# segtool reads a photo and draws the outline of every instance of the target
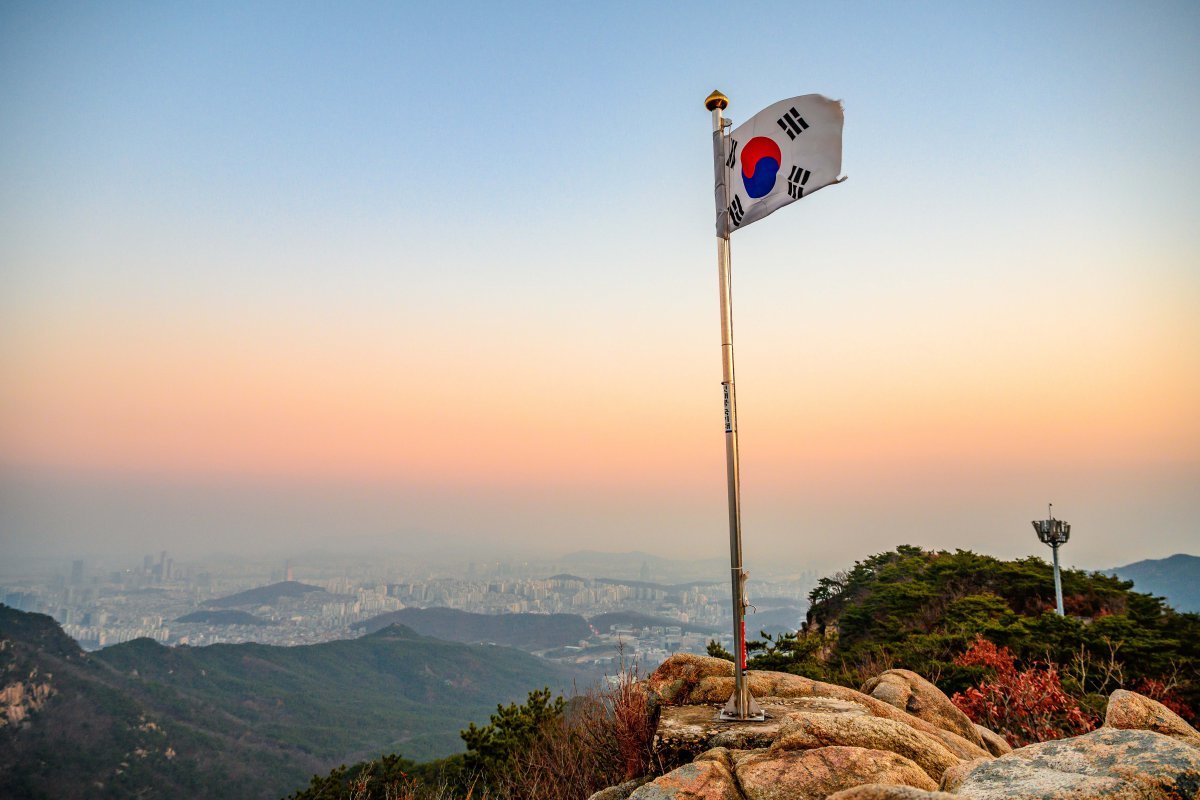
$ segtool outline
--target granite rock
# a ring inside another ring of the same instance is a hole
[[[953,732],[983,749],[987,749],[974,723],[937,687],[916,673],[906,669],[890,669],[867,681],[862,688],[863,692],[945,730]]]
[[[707,760],[684,765],[638,788],[630,794],[628,800],[743,800],[728,767],[718,760]]]
[[[627,781],[618,785],[606,788],[590,796],[587,800],[627,800],[633,791],[652,780],[652,776],[647,776],[629,781]]]
[[[1000,756],[1012,752],[1013,748],[1005,738],[999,734],[981,725],[976,724],[975,727],[980,736],[987,751],[994,756]]]
[[[1147,730],[1171,736],[1194,746],[1200,747],[1200,732],[1164,705],[1152,699],[1130,691],[1118,689],[1111,694],[1107,705],[1104,727],[1120,729],[1134,729]]]
[[[1200,750],[1168,736],[1150,731],[1102,728],[1080,736],[1029,745],[995,759],[983,759],[953,767],[944,774],[940,789],[973,800],[1092,800],[1099,798],[1127,800],[1191,800],[1200,794]]]
[[[746,673],[752,694],[761,701],[765,698],[795,699],[800,698],[820,698],[852,703],[872,716],[895,720],[939,739],[945,747],[961,760],[991,756],[972,726],[972,740],[947,730],[876,698],[849,688],[785,673],[752,670]],[[686,654],[677,654],[667,659],[648,679],[649,688],[667,705],[721,705],[732,695],[734,683],[732,663],[722,659]]]
[[[746,800],[824,800],[832,793],[867,783],[895,784],[930,790],[937,789],[937,783],[913,761],[891,752],[855,747],[830,746],[811,750],[789,751],[776,750],[755,752],[737,759],[735,773]]]
[[[785,750],[810,749],[838,745],[893,752],[916,763],[935,781],[939,781],[947,769],[960,763],[960,759],[952,753],[937,739],[896,721],[877,717],[795,712],[781,722],[775,748]]]
[[[859,786],[837,792],[829,796],[826,800],[961,800],[960,796],[937,791],[928,791],[907,786],[901,786],[881,784],[864,784]]]

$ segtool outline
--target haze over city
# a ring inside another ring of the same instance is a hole
[[[261,554],[384,549],[448,555],[637,550],[687,559],[727,553],[708,92],[724,91],[735,124],[782,98],[817,91],[845,102],[844,183],[805,199],[732,237],[746,565],[832,570],[901,543],[1047,557],[1029,525],[1050,503],[1075,529],[1063,560],[1093,570],[1200,549],[1200,158],[1200,7],[1194,3],[617,5],[267,4],[6,4],[0,19],[0,556]]]

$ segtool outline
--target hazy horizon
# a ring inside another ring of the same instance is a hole
[[[1048,558],[1029,524],[1053,508],[1074,526],[1063,562],[1095,570],[1200,550],[1200,161],[1200,4],[1171,2],[812,7],[791,4],[654,6],[310,6],[272,3],[189,6],[12,4],[0,9],[0,439],[0,555],[272,553],[386,546],[448,553],[608,550],[715,559],[727,555],[710,120],[702,101],[713,88],[729,95],[734,123],[785,97],[817,91],[845,101],[844,182],[735,233],[732,244],[746,567],[833,570],[900,544]]]
[[[45,486],[7,484],[6,530],[22,526],[53,534],[5,544],[10,555],[25,557],[44,555],[64,559],[116,554],[135,561],[166,548],[178,559],[201,559],[217,554],[253,558],[290,558],[321,552],[363,556],[372,552],[444,558],[448,562],[519,559],[541,555],[548,559],[581,551],[608,553],[640,552],[681,561],[728,558],[728,537],[723,525],[723,493],[696,499],[698,506],[667,519],[636,519],[636,509],[624,513],[616,525],[614,512],[600,518],[564,518],[564,511],[541,520],[551,503],[525,503],[477,490],[456,498],[480,503],[481,509],[455,508],[455,494],[444,491],[432,507],[428,492],[418,497],[387,486],[356,486],[338,491],[288,485],[204,484],[110,481],[96,486],[85,483]],[[1045,507],[1005,518],[1004,498],[1015,491],[996,488],[994,502],[982,497],[930,498],[928,506],[893,505],[907,511],[890,526],[877,524],[883,510],[853,506],[808,514],[807,524],[797,523],[793,540],[761,532],[766,525],[770,533],[790,521],[746,512],[745,549],[748,567],[775,573],[815,569],[825,574],[904,543],[935,549],[970,549],[1007,559],[1033,555],[1049,560],[1049,549],[1039,543],[1028,521],[1045,516]],[[1063,565],[1087,569],[1105,569],[1181,553],[1197,554],[1196,538],[1187,535],[1185,519],[1172,532],[1169,519],[1131,504],[1120,519],[1097,519],[1085,510],[1058,506],[1054,514],[1073,523],[1073,536],[1062,552]],[[1143,523],[1154,533],[1133,545],[1125,539]],[[1139,496],[1158,490],[1169,495],[1174,486],[1137,486]],[[680,527],[687,520],[707,536],[694,537]],[[498,507],[504,512],[488,522],[486,515]],[[418,520],[402,521],[416,507]],[[822,547],[822,542],[837,538],[837,547]]]

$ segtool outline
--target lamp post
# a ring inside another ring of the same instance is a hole
[[[1052,504],[1049,504],[1049,519],[1031,521],[1040,541],[1052,548],[1053,556],[1053,570],[1058,616],[1065,616],[1059,564],[1058,549],[1069,540],[1070,532],[1070,524],[1062,520],[1053,519]]]

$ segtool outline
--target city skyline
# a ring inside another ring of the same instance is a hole
[[[519,647],[557,661],[594,667],[613,664],[623,656],[655,664],[677,650],[702,654],[713,637],[730,647],[728,586],[699,565],[647,557],[630,576],[636,560],[577,557],[573,562],[430,564],[418,560],[331,558],[301,561],[298,576],[292,562],[217,561],[176,563],[167,551],[144,555],[140,564],[110,557],[96,562],[74,559],[67,574],[53,566],[5,563],[0,571],[0,602],[18,610],[51,615],[84,649],[95,650],[145,637],[173,647],[250,642],[288,647],[357,638],[395,622],[418,628],[417,632],[458,641],[510,636],[491,632],[488,615],[521,615],[517,625],[550,626],[557,634],[521,637]],[[756,624],[772,630],[797,628],[801,622],[805,597],[818,579],[814,571],[757,581],[760,595]],[[574,572],[591,572],[599,568],[608,576],[581,577]],[[474,634],[461,630],[464,618]]]
[[[310,549],[564,552],[599,549],[714,558],[727,553],[708,92],[725,91],[735,125],[780,98],[819,91],[846,103],[843,171],[850,179],[738,232],[732,241],[746,565],[792,559],[798,568],[837,569],[898,544],[1049,557],[1028,528],[1050,501],[1075,530],[1063,563],[1096,570],[1200,549],[1200,202],[1194,132],[1200,125],[1200,9],[1190,3],[859,6],[835,9],[768,4],[741,15],[725,7],[385,6],[30,6],[0,10],[0,490],[0,552],[75,558],[98,552],[299,552]]]

